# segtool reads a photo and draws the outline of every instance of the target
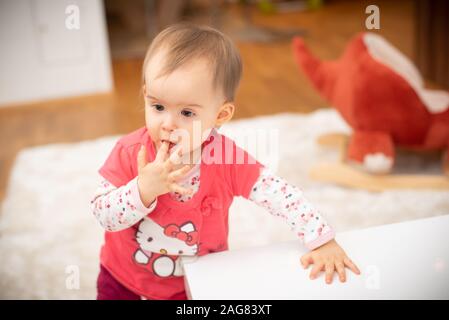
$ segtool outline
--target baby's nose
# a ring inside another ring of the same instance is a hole
[[[176,129],[176,124],[173,117],[169,116],[166,116],[162,124],[162,128],[167,131],[172,131]]]

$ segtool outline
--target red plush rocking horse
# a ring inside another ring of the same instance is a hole
[[[312,171],[312,176],[321,180],[332,181],[354,187],[361,187],[373,190],[383,190],[389,188],[449,188],[449,105],[449,92],[425,89],[421,76],[410,60],[379,35],[371,33],[359,33],[349,44],[341,57],[334,61],[321,61],[311,54],[300,37],[296,37],[293,41],[294,55],[298,64],[317,89],[338,111],[353,130],[352,134],[349,138],[341,135],[327,135],[319,139],[320,144],[331,144],[339,142],[343,149],[344,156],[341,163],[316,166]],[[418,152],[429,151],[443,151],[443,172],[447,175],[405,175],[385,174],[391,172],[395,161],[395,150],[401,148]]]

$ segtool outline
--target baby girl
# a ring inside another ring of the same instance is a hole
[[[228,249],[228,211],[234,197],[241,196],[265,208],[268,212],[285,220],[309,251],[297,261],[305,268],[314,264],[309,278],[314,279],[324,269],[326,282],[331,283],[335,271],[342,282],[346,280],[345,267],[360,275],[359,270],[334,239],[334,231],[298,188],[276,175],[216,129],[231,119],[235,110],[234,97],[241,77],[242,67],[238,50],[226,36],[213,28],[179,24],[165,29],[153,41],[147,52],[143,67],[143,90],[145,102],[145,126],[119,139],[100,170],[101,182],[91,203],[94,215],[105,230],[105,240],[100,257],[100,273],[97,281],[98,299],[186,299],[181,260]]]

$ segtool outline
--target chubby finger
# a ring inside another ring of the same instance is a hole
[[[325,280],[327,284],[331,284],[333,279],[334,267],[334,263],[332,262],[326,262],[325,267]]]
[[[137,157],[138,171],[139,171],[144,168],[147,163],[146,158],[146,149],[144,145],[141,145],[141,146],[137,155]]]
[[[345,270],[344,263],[340,261],[336,261],[338,262],[335,262],[335,267],[337,272],[339,276],[339,278],[341,282],[345,282],[346,280],[346,274]]]
[[[310,253],[303,255],[300,260],[301,263],[304,269],[307,269],[311,262],[312,258],[310,254]]]
[[[345,258],[344,260],[344,264],[351,270],[356,274],[360,275],[361,273],[357,266],[348,258]]]
[[[169,176],[170,181],[175,181],[179,179],[183,176],[191,169],[191,165],[185,165],[185,166],[170,173]]]
[[[178,148],[178,145],[175,150],[171,153],[167,160],[171,166],[178,164],[182,163],[181,162],[182,147],[180,144]]]
[[[165,160],[167,156],[169,145],[169,143],[164,141],[161,145],[158,151],[156,156],[155,161],[161,162],[165,161]]]
[[[312,279],[312,280],[316,278],[322,269],[324,265],[322,262],[315,262],[315,263],[310,274],[310,279]]]
[[[169,187],[170,191],[180,193],[178,194],[186,195],[190,195],[194,192],[190,189],[189,189],[182,187],[175,183],[173,183],[169,185]]]

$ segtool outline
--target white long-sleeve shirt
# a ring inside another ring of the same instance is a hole
[[[334,238],[335,234],[333,230],[323,218],[319,211],[307,200],[300,189],[290,184],[284,179],[275,175],[268,169],[264,167],[252,189],[248,199],[265,208],[270,214],[283,218],[298,236],[308,249],[313,250]],[[149,207],[145,207],[141,200],[137,184],[138,176],[125,185],[118,188],[104,178],[99,184],[94,197],[91,202],[93,213],[103,228],[111,232],[123,230],[134,225],[156,208],[157,204],[157,198]],[[188,201],[198,191],[200,183],[200,166],[196,165],[179,183],[182,186],[193,190],[193,194],[187,196],[176,193],[170,193],[172,198],[180,202]]]

